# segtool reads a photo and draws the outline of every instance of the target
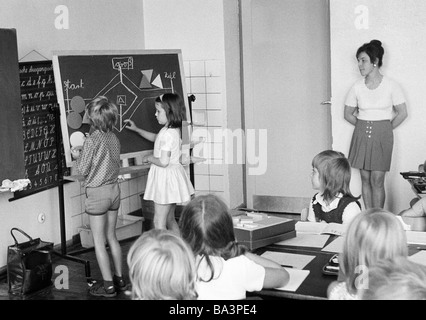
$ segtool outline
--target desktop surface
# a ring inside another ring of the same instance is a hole
[[[267,251],[280,252],[292,254],[314,256],[314,259],[307,264],[303,269],[311,271],[307,277],[294,292],[274,289],[264,289],[256,294],[260,296],[264,299],[273,298],[309,300],[323,300],[327,299],[327,289],[331,282],[337,280],[337,275],[327,275],[323,273],[323,268],[335,253],[336,252],[331,252],[323,251],[319,248],[305,247],[297,247],[278,244],[272,244],[254,251],[255,254],[261,255]],[[324,247],[333,241],[338,236],[330,236]]]
[[[310,271],[306,278],[295,291],[289,291],[274,289],[264,289],[254,294],[266,300],[271,299],[285,299],[308,300],[327,300],[327,291],[329,284],[338,279],[338,275],[328,275],[323,273],[323,268],[335,254],[335,252],[322,251],[322,248],[304,247],[298,247],[279,244],[274,244],[252,251],[260,256],[267,251],[280,252],[292,254],[314,256],[314,258],[302,269]],[[423,250],[419,244],[408,244],[408,255],[411,256]],[[337,236],[330,236],[323,248],[339,237]]]
[[[302,250],[273,247],[266,248],[261,248],[265,250],[274,250],[281,252],[300,254],[314,255],[315,257],[303,270],[309,270],[310,272],[306,279],[301,284],[298,289],[294,292],[271,289],[265,289],[259,292],[259,295],[265,299],[269,297],[283,298],[305,300],[322,300],[327,299],[327,289],[330,283],[337,280],[337,276],[323,274],[322,270],[323,268],[334,254],[335,253]]]

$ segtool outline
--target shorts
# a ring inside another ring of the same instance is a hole
[[[85,212],[90,215],[102,215],[109,211],[115,211],[119,209],[120,205],[120,188],[118,183],[114,183],[96,187],[87,187],[86,190],[85,208]]]

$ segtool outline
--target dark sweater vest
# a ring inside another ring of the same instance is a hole
[[[328,212],[324,212],[320,203],[318,202],[315,204],[313,204],[313,212],[314,210],[316,221],[319,222],[324,221],[328,223],[343,223],[342,218],[343,213],[346,207],[352,202],[356,202],[361,209],[359,201],[355,198],[348,196],[343,196],[339,201],[337,208],[332,210]],[[315,202],[315,194],[313,198],[313,203]]]

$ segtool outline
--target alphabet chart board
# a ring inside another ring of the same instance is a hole
[[[21,104],[24,152],[25,177],[31,181],[30,185],[23,191],[16,192],[14,198],[19,198],[52,188],[57,186],[61,177],[58,175],[61,164],[61,169],[64,174],[68,173],[65,163],[62,142],[57,131],[62,129],[57,127],[58,122],[56,118],[59,114],[57,110],[59,107],[57,102],[52,62],[51,60],[24,62],[19,63],[20,86],[21,92]]]

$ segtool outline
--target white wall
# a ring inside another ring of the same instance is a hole
[[[128,0],[124,1],[108,0],[92,0],[88,1],[80,0],[67,1],[53,0],[34,1],[30,0],[1,0],[0,21],[0,28],[17,28],[19,58],[21,58],[32,50],[36,50],[45,57],[51,59],[53,50],[93,50],[144,49],[144,43],[142,0]],[[69,29],[56,29],[60,25],[66,25],[67,20]],[[68,10],[68,16],[63,14],[63,6]]]
[[[385,208],[397,213],[409,206],[409,201],[415,197],[407,181],[402,178],[400,172],[417,170],[419,164],[424,162],[426,158],[426,127],[424,123],[426,112],[424,95],[426,84],[424,73],[426,69],[426,41],[424,35],[426,31],[425,15],[426,11],[426,2],[422,0],[331,0],[330,4],[331,14],[331,60],[333,137],[334,141],[333,148],[348,153],[353,127],[343,119],[344,102],[345,96],[352,83],[360,77],[355,56],[357,49],[364,43],[374,39],[382,41],[385,50],[382,73],[398,81],[401,85],[407,99],[408,119],[394,131],[394,148],[391,168],[386,177],[386,199]],[[352,189],[354,194],[361,194],[361,184],[358,170],[353,170]]]
[[[18,56],[26,61],[41,60],[45,57],[51,59],[53,50],[107,50],[144,49],[144,33],[142,1],[138,0],[115,1],[111,0],[75,0],[71,1],[49,0],[38,1],[28,0],[0,0],[0,28],[15,28],[17,32],[18,46]],[[56,187],[15,201],[8,202],[13,196],[10,192],[0,194],[0,267],[6,265],[6,258],[7,246],[14,243],[9,231],[14,226],[22,229],[30,235],[60,244],[59,204],[58,191]],[[87,218],[83,211],[83,194],[80,182],[73,182],[65,185],[64,191],[65,209],[66,239],[70,240],[78,232],[76,228],[87,223]],[[122,204],[119,214],[126,214],[141,208],[139,194],[145,189],[146,173],[142,172],[121,184],[122,196]],[[63,12],[55,13],[55,9],[64,3],[68,11],[69,29],[56,29],[55,22]],[[38,213],[45,213],[46,219],[43,225],[37,222]],[[41,55],[33,53],[26,55],[35,49]],[[24,242],[24,238],[18,240]]]

